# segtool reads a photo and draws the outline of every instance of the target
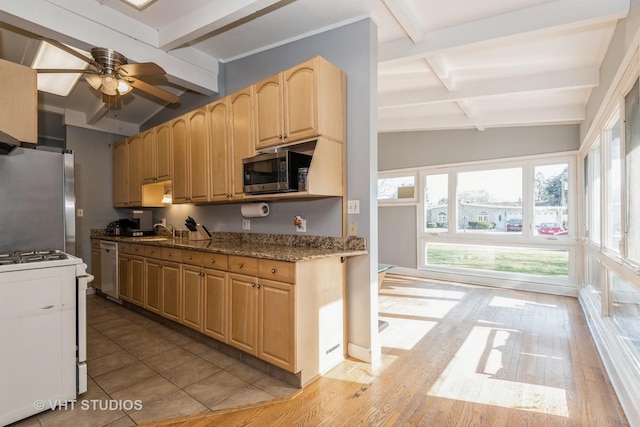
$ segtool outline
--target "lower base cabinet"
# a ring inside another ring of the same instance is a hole
[[[230,255],[203,253],[164,248],[159,252],[146,248],[147,257],[121,252],[118,257],[119,298],[143,307],[297,375],[303,385],[329,370],[344,358],[344,266],[339,257],[322,258],[294,263]]]

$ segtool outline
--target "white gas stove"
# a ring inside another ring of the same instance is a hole
[[[0,389],[0,426],[11,423],[74,399],[87,389],[86,344],[86,292],[88,283],[93,280],[93,276],[86,273],[86,267],[81,258],[56,250],[35,250],[4,252],[0,253],[0,340],[3,344],[0,348],[0,377],[3,385]]]

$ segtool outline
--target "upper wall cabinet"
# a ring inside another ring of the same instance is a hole
[[[171,180],[170,165],[171,167],[170,132],[170,123],[165,123],[141,133],[142,155],[141,164],[142,184],[149,184]]]
[[[244,198],[243,185],[243,176],[242,159],[254,156],[255,150],[254,121],[254,107],[252,87],[247,87],[228,96],[227,104],[229,111],[230,129],[229,134],[230,154],[229,152],[231,162],[229,171],[230,183],[229,181],[231,198],[235,200]]]
[[[142,205],[142,186],[140,178],[141,156],[141,135],[135,135],[114,145],[114,154],[113,199],[114,207],[136,207]]]
[[[173,203],[183,203],[187,202],[196,203],[209,201],[209,181],[208,177],[209,167],[209,138],[207,114],[207,108],[203,107],[173,120],[171,124],[171,138],[173,150],[173,173],[172,177],[173,189]]]
[[[254,90],[256,142],[255,149],[257,150],[320,136],[338,141],[345,141],[346,78],[344,72],[321,57],[316,57],[255,84]]]
[[[0,131],[1,131],[22,142],[37,143],[37,92],[36,71],[28,67],[0,59],[0,104],[3,108],[0,114]]]

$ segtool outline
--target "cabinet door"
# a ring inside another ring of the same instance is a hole
[[[130,206],[142,206],[141,159],[141,139],[139,135],[127,139],[127,157],[128,155],[127,164],[128,174],[127,178],[128,204]]]
[[[92,249],[91,254],[91,272],[94,278],[90,285],[96,289],[101,290],[101,284],[100,280],[101,276],[101,254],[100,249]]]
[[[188,202],[189,192],[188,157],[187,123],[185,117],[180,117],[171,121],[171,141],[173,156],[172,185],[172,197],[173,203],[183,203]]]
[[[288,142],[302,139],[318,135],[317,119],[318,121],[316,83],[314,69],[314,61],[310,60],[284,72],[284,126],[286,137]],[[332,88],[327,88],[327,90],[332,90]]]
[[[144,299],[145,294],[144,285],[144,259],[140,257],[130,257],[130,269],[131,293],[130,300],[131,302],[144,307],[145,302]]]
[[[127,148],[126,141],[122,141],[114,145],[113,168],[113,201],[114,207],[121,207],[126,206],[128,201],[127,190]]]
[[[210,178],[211,200],[227,200],[230,194],[228,182],[229,180],[229,148],[228,115],[227,98],[214,103],[208,107],[210,130]]]
[[[188,132],[189,154],[188,168],[190,195],[189,202],[205,202],[209,200],[209,145],[208,124],[206,108],[205,107],[188,114]]]
[[[125,254],[118,254],[118,294],[119,298],[125,301],[130,301],[131,291],[130,266],[131,264],[129,255]]]
[[[170,126],[167,122],[154,128],[155,136],[156,158],[156,176],[158,182],[171,180],[171,160],[172,156],[171,152],[170,133]]]
[[[257,345],[258,327],[257,323],[258,309],[258,292],[256,288],[257,278],[253,277],[235,274],[229,274],[229,308],[230,312],[229,319],[229,344],[253,355],[257,355]]]
[[[228,286],[227,273],[223,271],[207,269],[204,269],[204,321],[203,332],[208,335],[223,342],[227,342],[227,306]]]
[[[262,81],[254,85],[254,93],[256,140],[256,150],[277,145],[283,143],[283,124],[284,122],[282,82],[282,74],[281,73]]]
[[[157,163],[156,138],[155,131],[152,129],[145,132],[141,135],[141,179],[143,184],[153,183],[157,181],[157,174],[156,167]]]
[[[162,265],[160,261],[153,259],[145,259],[145,296],[144,307],[152,312],[159,313],[161,312],[161,297],[162,275]]]
[[[260,279],[259,288],[259,335],[258,357],[275,365],[295,373],[295,344],[294,330],[295,320],[295,286],[291,284]]]
[[[253,109],[253,93],[250,87],[229,96],[228,107],[229,105],[230,133],[229,143],[230,151],[230,167],[228,174],[230,181],[229,185],[232,196],[235,199],[244,197],[243,184],[243,173],[242,160],[255,155],[254,140]]]
[[[181,278],[180,269],[180,264],[164,262],[162,270],[162,282],[161,315],[175,321],[180,321],[181,306],[180,289]]]
[[[203,290],[203,278],[204,274],[201,268],[183,267],[182,282],[182,308],[181,323],[189,327],[200,331],[202,330]]]

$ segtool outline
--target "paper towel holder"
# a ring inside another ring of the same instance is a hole
[[[260,202],[262,203],[257,203],[243,204],[241,207],[241,213],[243,217],[248,218],[255,218],[266,217],[270,211],[268,203]]]

